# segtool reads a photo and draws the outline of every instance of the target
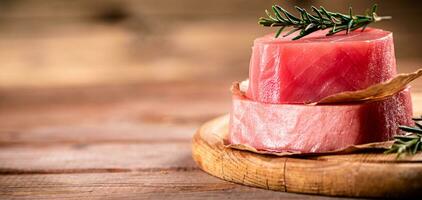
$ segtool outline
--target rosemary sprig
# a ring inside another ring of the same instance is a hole
[[[399,135],[394,137],[395,139],[392,147],[388,150],[383,153],[397,153],[397,158],[404,154],[405,153],[413,155],[419,151],[422,151],[422,125],[417,121],[422,121],[422,116],[419,118],[412,118],[415,122],[416,127],[403,126],[399,126],[400,130],[407,132],[407,134],[403,135]]]
[[[312,5],[312,9],[315,14],[311,14],[304,9],[296,6],[296,8],[300,14],[300,18],[295,16],[277,4],[272,6],[272,14],[267,10],[265,11],[268,17],[261,17],[258,22],[258,24],[268,27],[280,27],[276,33],[275,38],[279,37],[283,30],[287,27],[292,27],[291,31],[284,35],[284,37],[299,31],[301,32],[292,40],[299,39],[316,31],[331,28],[331,29],[326,36],[333,35],[342,31],[346,31],[346,34],[357,29],[362,28],[362,32],[366,28],[368,24],[386,19],[391,19],[390,15],[381,17],[376,14],[377,8],[377,4],[373,4],[371,11],[367,10],[366,15],[353,15],[352,7],[349,7],[349,13],[345,14],[328,11],[322,6],[318,9]]]

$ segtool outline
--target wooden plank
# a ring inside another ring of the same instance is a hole
[[[88,173],[114,171],[154,171],[166,169],[183,170],[193,169],[197,168],[192,159],[191,154],[191,145],[190,141],[181,141],[183,142],[171,141],[167,142],[163,141],[156,143],[149,141],[145,143],[118,143],[112,144],[108,143],[102,144],[65,144],[61,143],[36,146],[32,145],[27,145],[21,146],[17,145],[2,147],[0,149],[0,174],[22,174],[41,173],[45,174],[52,173]]]
[[[417,154],[413,156],[407,156],[400,158],[402,159],[397,160],[395,154],[384,154],[383,155],[382,150],[377,153],[368,153],[362,154],[358,153],[354,154],[338,155],[332,155],[324,156],[310,157],[310,159],[313,159],[323,161],[345,161],[343,162],[354,161],[366,162],[377,163],[396,163],[400,162],[407,163],[412,162],[410,163],[415,163],[417,162],[422,163],[422,154]]]
[[[198,101],[194,102],[184,102],[164,101],[158,102],[151,100],[138,100],[140,101],[122,102],[117,102],[103,105],[67,106],[57,107],[53,109],[40,109],[41,106],[34,106],[21,111],[18,107],[15,111],[8,111],[0,112],[0,143],[11,142],[28,142],[77,141],[88,142],[88,140],[105,141],[116,140],[165,138],[186,139],[198,126],[202,122],[208,119],[225,113],[230,107],[229,102],[214,102],[215,108],[211,107],[205,102]]]
[[[203,125],[195,135],[193,141],[193,158],[203,170],[222,179],[246,185],[278,191],[282,191],[337,196],[366,197],[399,197],[420,195],[422,186],[420,180],[422,176],[422,152],[414,156],[409,156],[397,161],[394,155],[370,154],[365,153],[337,156],[323,156],[320,160],[318,156],[310,157],[281,157],[259,154],[227,148],[223,143],[223,139],[228,133],[228,117],[224,116],[215,119]]]
[[[79,199],[171,199],[248,199],[321,199],[337,199],[335,198],[316,196],[309,196],[287,193],[275,192],[251,188],[235,184],[218,179],[208,175],[200,171],[168,171],[164,170],[157,172],[108,173],[78,174],[60,174],[38,175],[14,175],[0,176],[0,199],[7,199]]]
[[[227,88],[230,83],[205,83],[194,86],[188,83],[168,83],[166,84],[138,84],[121,86],[95,87],[39,89],[4,90],[0,91],[0,131],[7,132],[14,132],[36,128],[52,128],[61,126],[65,131],[72,127],[85,126],[92,127],[110,124],[123,128],[125,123],[132,125],[149,123],[182,124],[198,124],[208,119],[226,112],[230,109],[230,94]]]
[[[120,144],[124,143],[133,144],[139,143],[176,142],[189,142],[191,139],[193,134],[198,127],[194,124],[181,125],[169,124],[163,124],[159,125],[155,123],[123,122],[116,121],[118,122],[99,122],[80,124],[71,124],[49,125],[29,128],[22,130],[17,129],[3,130],[0,129],[0,146],[21,145],[31,145],[33,146],[61,144],[93,144],[115,143]]]

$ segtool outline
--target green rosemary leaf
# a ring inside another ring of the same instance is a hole
[[[265,11],[270,20],[267,20],[270,21],[272,20],[273,21],[281,20],[279,19],[277,19],[272,16],[269,12],[270,11],[266,10]],[[260,18],[260,20],[263,19],[267,19],[265,18]]]
[[[347,29],[347,25],[343,25],[339,26],[336,26],[336,29],[335,30],[331,30],[327,35],[328,36],[333,35],[339,32],[343,31]]]
[[[280,28],[279,29],[276,33],[276,37],[275,35],[276,39],[282,32],[285,27],[284,26]]]
[[[350,20],[347,27],[346,33],[348,34],[350,31],[353,25],[354,21],[352,20]]]
[[[279,11],[276,7],[277,6],[272,6],[272,10],[273,10],[276,17],[279,21],[284,21],[284,20]]]
[[[306,14],[310,21],[315,23],[319,23],[320,20],[319,17],[313,15],[308,13],[306,13]]]
[[[407,142],[414,140],[419,138],[420,137],[415,137],[409,138],[411,137],[396,136],[395,139],[397,140],[396,143],[397,144],[407,144]]]
[[[402,145],[398,147],[397,151],[397,155],[398,157],[406,151],[406,146],[404,145]]]
[[[376,13],[377,12],[378,4],[374,4],[372,7],[372,13]]]
[[[407,132],[416,133],[422,133],[422,129],[421,129],[414,127],[403,126],[399,126],[400,129]]]
[[[284,37],[288,36],[294,33],[295,32],[300,30],[300,28],[295,28],[289,31],[289,32],[282,36]]]
[[[320,10],[327,18],[327,19],[331,18],[331,16],[327,10],[322,6],[320,6]]]
[[[311,7],[314,12],[318,15],[318,16],[314,18],[319,19],[321,24],[324,24],[324,19],[322,15],[320,10],[319,10],[314,6]]]
[[[412,154],[416,154],[419,148],[421,142],[419,141],[421,140],[417,141],[414,148],[413,149]]]
[[[318,26],[316,24],[312,23],[310,23],[304,30],[303,28],[304,32],[314,31],[313,30]]]
[[[336,31],[337,25],[338,24],[334,24],[334,25],[331,31],[334,32]]]
[[[385,151],[384,150],[384,154],[388,154],[396,152],[397,149],[393,147],[391,147],[391,148]]]
[[[361,25],[356,25],[355,27],[351,28],[350,32],[351,31],[354,31],[363,27],[365,25],[363,24]]]
[[[403,126],[399,126],[399,129],[408,133],[404,135],[398,135],[394,137],[394,142],[392,146],[386,151],[384,153],[388,154],[389,153],[395,153],[397,154],[397,158],[401,157],[404,153],[411,154],[415,154],[419,151],[422,151],[422,125],[420,125],[417,121],[421,119],[419,118],[412,118],[415,122],[416,127]]]
[[[331,28],[331,29],[327,34],[327,36],[335,34],[344,30],[347,34],[360,28],[363,30],[371,23],[392,18],[390,17],[381,17],[376,15],[377,6],[375,3],[372,7],[372,12],[369,12],[364,15],[353,15],[353,10],[350,5],[348,14],[344,14],[336,12],[332,12],[327,10],[323,7],[318,8],[314,6],[311,7],[314,14],[307,12],[306,9],[296,6],[295,8],[301,17],[297,17],[278,5],[273,5],[271,14],[267,9],[266,11],[267,18],[260,17],[258,23],[261,25],[267,27],[275,27],[273,26],[284,27],[276,32],[276,37],[280,36],[283,29],[290,26],[293,29],[283,36],[284,37],[300,30],[299,34],[295,37],[293,37],[293,40],[301,38],[316,31]]]
[[[422,125],[417,122],[415,122],[415,125],[420,129],[422,129]]]
[[[412,120],[417,121],[422,121],[422,117],[418,118],[412,118]]]
[[[362,32],[367,28],[368,24],[364,24],[366,25],[363,25],[362,30]]]
[[[318,25],[312,23],[310,24],[304,29],[303,29],[299,35],[293,38],[293,40],[296,40],[306,36],[307,35],[308,35],[318,30],[319,30],[319,29]]]
[[[297,23],[298,21],[302,21],[301,20],[293,15],[283,8],[281,6],[275,5],[275,6],[278,10],[283,12],[287,19],[288,18],[290,21],[295,22]]]

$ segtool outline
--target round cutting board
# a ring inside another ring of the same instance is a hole
[[[228,132],[228,115],[210,121],[201,126],[193,138],[193,158],[202,170],[212,175],[235,183],[277,191],[314,194],[337,196],[362,197],[400,197],[422,195],[422,153],[411,156],[403,157],[397,161],[395,154],[371,153],[358,153],[343,155],[332,155],[304,157],[281,157],[260,154],[228,148],[223,145],[223,138]]]

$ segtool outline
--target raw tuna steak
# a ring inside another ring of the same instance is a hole
[[[233,109],[231,115],[230,126],[229,143],[234,144],[241,144],[251,146],[258,150],[277,152],[282,152],[291,151],[305,153],[318,153],[343,149],[349,146],[354,145],[375,142],[385,141],[389,140],[398,133],[398,125],[412,125],[412,108],[409,90],[405,90],[390,98],[381,101],[363,104],[345,105],[322,105],[318,106],[283,104],[268,104],[256,102],[243,97],[233,96]]]
[[[325,37],[326,31],[320,31],[300,40],[292,41],[291,37],[275,39],[273,34],[262,37],[255,40],[250,65],[249,78],[250,84],[246,95],[251,99],[259,102],[272,103],[307,103],[317,101],[327,96],[341,92],[364,89],[372,85],[388,80],[396,75],[396,63],[395,59],[392,33],[378,29],[367,28],[364,32],[354,31],[347,35],[341,33],[333,36]]]

